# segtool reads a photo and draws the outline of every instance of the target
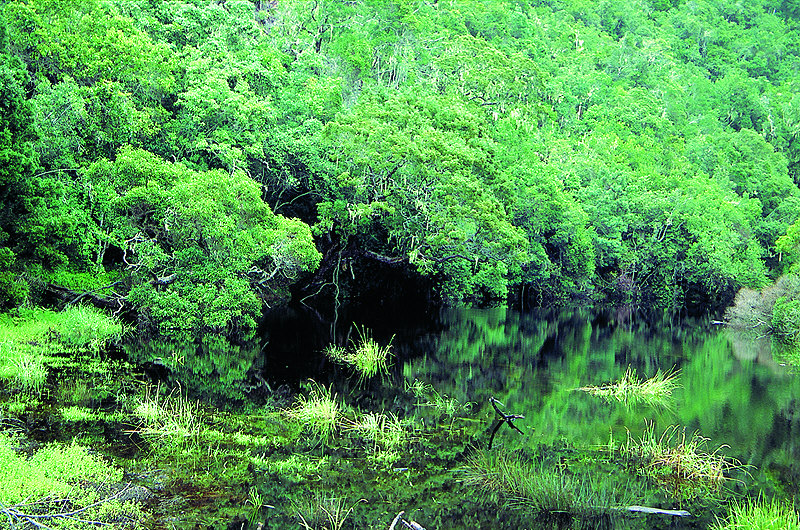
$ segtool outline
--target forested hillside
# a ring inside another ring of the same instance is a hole
[[[794,0],[421,1],[33,0],[0,3],[0,305],[5,309],[85,293],[96,302],[130,310],[144,328],[252,329],[263,306],[285,303],[291,296],[313,304],[393,287],[385,278],[402,278],[445,302],[486,303],[521,297],[528,303],[550,304],[585,298],[663,307],[720,307],[742,287],[762,288],[790,270],[798,258],[800,203],[800,3]]]

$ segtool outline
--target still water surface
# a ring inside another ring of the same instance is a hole
[[[193,361],[173,364],[178,378],[198,396],[232,398],[244,396],[262,381],[273,391],[284,385],[296,389],[309,378],[328,386],[354,406],[384,410],[402,417],[424,417],[424,411],[416,410],[406,388],[416,380],[431,385],[439,394],[471,406],[459,415],[474,443],[485,443],[493,416],[488,398],[498,398],[509,412],[525,416],[517,422],[524,434],[507,429],[499,430],[495,445],[510,451],[564,445],[589,448],[623,444],[629,437],[640,437],[649,421],[657,434],[672,426],[708,438],[707,448],[739,461],[747,472],[738,473],[728,488],[737,494],[757,495],[761,491],[800,500],[800,379],[795,368],[785,366],[773,358],[768,341],[735,335],[708,319],[645,319],[625,310],[597,312],[583,309],[521,312],[502,307],[486,309],[452,308],[432,313],[389,313],[381,311],[342,311],[333,323],[306,311],[290,311],[268,318],[260,344],[233,346],[223,341],[205,340],[202,347],[188,346],[185,356],[171,344],[168,355]],[[330,343],[346,344],[363,325],[380,344],[391,344],[395,356],[389,377],[364,386],[325,358],[321,351]],[[671,399],[658,405],[606,402],[577,388],[617,381],[630,368],[641,378],[654,376],[658,371],[676,371],[678,386]],[[170,364],[162,347],[137,350],[140,360],[155,356]]]

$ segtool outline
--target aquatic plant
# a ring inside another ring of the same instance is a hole
[[[132,410],[132,415],[141,421],[135,431],[145,438],[151,441],[171,442],[179,447],[184,447],[188,444],[195,444],[199,441],[202,425],[199,418],[199,402],[190,400],[181,392],[180,388],[174,389],[168,394],[162,395],[161,386],[145,385],[143,393],[135,398]]]
[[[328,530],[341,530],[358,503],[366,501],[361,499],[348,506],[348,502],[345,498],[326,495],[316,491],[306,501],[299,503],[293,503],[294,512],[300,523],[301,527],[307,530],[323,529]]]
[[[607,511],[622,502],[616,491],[599,478],[593,478],[586,475],[574,475],[569,473],[562,467],[548,467],[541,463],[534,463],[518,455],[504,452],[476,451],[469,458],[466,466],[460,470],[462,482],[475,487],[491,500],[509,507],[525,509],[531,512],[543,512],[547,513],[560,512],[576,515],[583,515]]]
[[[686,430],[675,425],[668,427],[660,436],[656,436],[653,423],[649,421],[642,435],[637,440],[628,433],[627,443],[622,447],[623,455],[640,459],[645,463],[641,469],[643,474],[653,480],[678,499],[687,499],[697,497],[713,497],[717,495],[726,479],[725,474],[741,466],[736,461],[725,457],[721,452],[726,446],[722,445],[710,452],[708,450],[709,439],[702,436],[696,431],[687,438]]]
[[[21,348],[13,342],[0,343],[0,380],[5,380],[7,385],[14,389],[33,394],[40,395],[46,382],[48,371],[45,365],[45,359],[42,351],[30,348]]]
[[[677,379],[679,371],[674,371],[663,372],[659,369],[653,377],[646,379],[638,379],[635,370],[629,366],[618,381],[600,386],[585,386],[577,389],[609,401],[615,401],[627,403],[643,402],[651,405],[656,404],[663,405],[677,386]]]
[[[359,341],[351,341],[349,348],[331,344],[323,352],[333,361],[352,367],[359,375],[359,380],[363,381],[379,375],[384,376],[388,375],[389,359],[391,355],[391,339],[388,345],[382,346],[373,339],[367,329],[362,327],[358,329]]]
[[[244,503],[250,507],[246,517],[251,526],[261,519],[260,517],[262,508],[266,506],[263,496],[256,487],[250,487],[248,493],[248,497]]]
[[[797,511],[790,503],[772,499],[768,501],[762,498],[753,501],[741,502],[733,502],[728,517],[723,521],[718,521],[711,526],[711,530],[734,530],[738,529],[759,530],[800,530],[800,519]]]
[[[369,441],[370,456],[374,459],[388,463],[396,461],[399,456],[397,451],[407,439],[407,433],[404,422],[392,413],[365,413],[360,415],[354,420],[347,419],[343,420],[344,430],[353,432]]]
[[[293,407],[286,412],[287,416],[304,426],[323,441],[327,441],[336,429],[339,412],[339,406],[336,400],[336,396],[331,394],[331,390],[321,385],[314,384],[307,396],[300,395]]]
[[[460,413],[469,411],[473,403],[461,403],[456,399],[440,393],[431,385],[417,379],[411,383],[406,382],[405,390],[413,394],[418,401],[414,404],[423,407],[430,407],[443,416],[453,417]]]

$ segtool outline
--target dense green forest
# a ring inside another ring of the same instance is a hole
[[[395,288],[387,277],[441,302],[491,303],[510,299],[546,305],[586,299],[671,308],[723,308],[740,288],[760,289],[793,272],[800,249],[800,4],[795,0],[537,0],[263,1],[33,0],[0,2],[0,306],[37,305],[76,295],[135,315],[142,329],[246,330],[253,327],[262,309],[294,300],[323,303]],[[782,282],[780,319],[790,328],[800,314],[796,282]]]

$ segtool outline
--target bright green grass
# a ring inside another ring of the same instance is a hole
[[[600,386],[585,386],[578,389],[608,401],[616,401],[626,403],[634,403],[641,402],[653,405],[664,405],[670,397],[677,384],[678,371],[664,372],[658,371],[653,377],[646,379],[638,379],[635,370],[629,366],[624,374],[618,381]]]
[[[737,529],[760,530],[800,530],[800,521],[797,511],[788,503],[773,499],[769,501],[759,500],[733,504],[729,515],[725,521],[719,521],[712,526],[712,530],[733,530]]]
[[[387,346],[382,346],[376,342],[365,328],[359,328],[359,340],[352,341],[349,348],[345,348],[335,345],[329,345],[325,350],[325,354],[332,360],[349,366],[357,372],[360,380],[370,379],[378,375],[382,377],[388,374],[389,362],[391,355],[391,341]]]
[[[0,315],[0,379],[8,389],[40,394],[47,380],[48,366],[55,364],[55,354],[72,353],[96,354],[111,343],[120,341],[124,333],[124,327],[119,320],[95,308],[74,306],[62,312],[39,309],[17,310],[11,313]]]

